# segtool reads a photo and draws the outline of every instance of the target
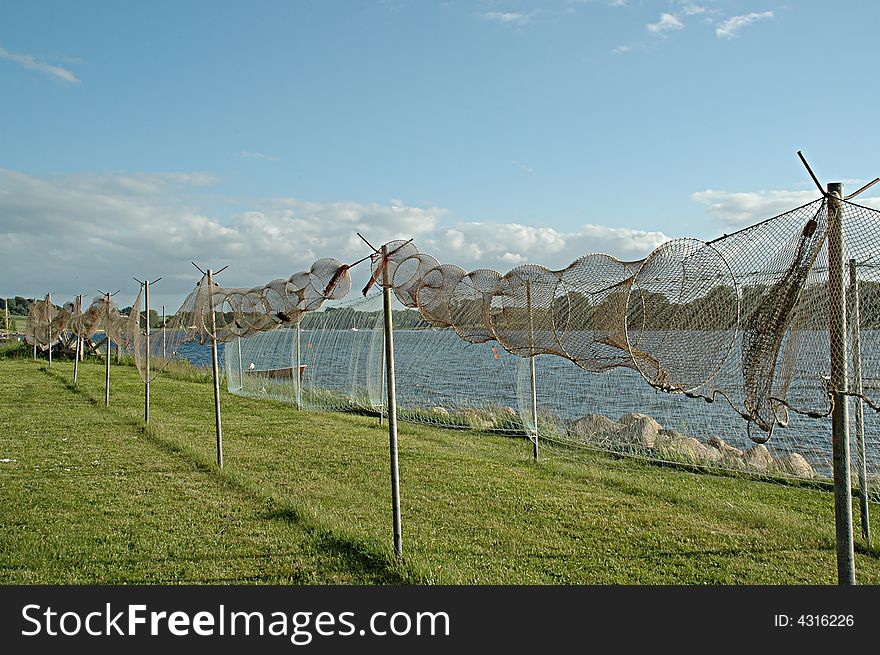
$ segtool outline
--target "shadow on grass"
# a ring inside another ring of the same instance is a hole
[[[854,546],[855,552],[867,557],[880,560],[880,549],[879,551],[875,545],[870,547],[866,544],[862,542],[857,542]]]
[[[272,520],[279,520],[304,527],[313,533],[317,547],[325,551],[334,553],[346,566],[348,570],[369,574],[378,584],[406,584],[410,582],[403,569],[403,565],[391,559],[385,554],[356,539],[341,536],[331,531],[316,527],[295,507],[287,506],[264,514],[265,518]]]
[[[284,507],[277,507],[260,515],[263,520],[280,521],[296,526],[310,538],[316,548],[336,558],[343,566],[345,570],[354,576],[364,578],[376,584],[406,584],[411,581],[406,566],[379,548],[352,537],[340,534],[322,526],[295,506],[285,502]],[[247,479],[236,472],[219,469],[213,461],[208,461],[200,454],[165,436],[161,429],[126,416],[130,425],[138,429],[153,446],[167,455],[183,461],[193,470],[210,476],[223,487],[245,501],[271,506],[278,502],[256,490],[249,484]],[[95,397],[86,390],[75,385],[59,372],[43,367],[41,371],[62,384],[66,389],[94,406],[103,406],[103,400]],[[118,412],[112,405],[107,411]]]

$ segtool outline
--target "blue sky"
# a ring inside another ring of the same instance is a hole
[[[0,10],[0,295],[54,293],[54,298],[93,293],[96,288],[127,288],[131,276],[164,276],[156,301],[175,305],[194,281],[190,258],[213,267],[230,264],[224,284],[247,286],[290,275],[322,256],[353,259],[366,253],[353,233],[360,229],[377,242],[406,235],[444,262],[505,271],[525,261],[560,268],[580,255],[598,250],[635,260],[669,237],[709,238],[812,200],[816,192],[795,154],[802,148],[823,181],[846,180],[849,189],[880,174],[880,150],[873,125],[878,97],[872,69],[879,55],[874,32],[880,8],[875,2],[604,0],[387,2],[4,2]]]

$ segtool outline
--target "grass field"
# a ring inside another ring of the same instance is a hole
[[[28,319],[27,316],[17,316],[9,314],[9,328],[11,332],[23,332],[27,326]],[[4,331],[1,333],[5,336],[5,319],[3,315],[2,307],[0,307],[0,331]]]
[[[78,387],[71,387],[72,363],[56,362],[52,367],[26,360],[0,360],[0,491],[0,579],[6,583],[474,583],[823,584],[836,582],[832,495],[828,491],[695,473],[587,452],[572,459],[564,452],[544,449],[544,461],[534,464],[527,441],[512,437],[402,425],[399,446],[405,560],[397,562],[392,554],[387,430],[370,417],[316,412],[298,412],[290,406],[222,394],[225,470],[216,469],[211,385],[162,376],[152,384],[152,429],[143,428],[143,388],[134,368],[114,365],[111,407],[103,407],[103,365],[83,363]],[[856,564],[859,583],[880,583],[880,557],[857,546]]]

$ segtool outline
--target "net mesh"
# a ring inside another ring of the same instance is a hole
[[[207,274],[202,277],[161,332],[151,333],[148,339],[145,329],[137,329],[132,344],[136,365],[143,380],[159,376],[169,362],[179,359],[183,347],[188,343],[209,344],[214,338],[219,343],[225,343],[298,323],[307,312],[317,311],[325,301],[344,298],[351,290],[350,267],[331,257],[317,260],[308,271],[298,272],[286,279],[276,279],[263,286],[250,288],[223,288],[215,282],[209,285]],[[149,373],[147,366],[147,352],[150,360]]]
[[[487,361],[505,357],[516,374],[507,379],[515,402],[499,403],[518,415],[504,427],[534,428],[528,360],[535,357],[540,378],[566,380],[565,385],[551,383],[552,395],[539,400],[538,428],[545,438],[640,453],[659,458],[696,460],[718,466],[809,477],[829,471],[830,438],[826,429],[833,390],[847,393],[862,408],[879,409],[876,397],[880,384],[880,351],[874,348],[880,316],[880,283],[875,262],[880,250],[877,211],[852,203],[822,198],[746,229],[710,242],[682,238],[664,243],[643,260],[625,263],[607,255],[586,255],[559,272],[535,265],[520,266],[505,274],[485,269],[469,272],[419,252],[412,242],[393,241],[372,256],[371,284],[391,288],[402,305],[417,309],[426,327],[400,339],[422,342],[420,346],[397,356],[399,389],[417,389],[422,397],[399,403],[420,421],[456,425],[463,410],[481,411],[497,405],[498,383],[476,399],[477,377],[498,373],[480,370],[485,357],[476,347],[490,348]],[[348,335],[323,312],[326,323],[309,341],[307,358],[328,350],[336,358],[307,364],[299,387],[317,398],[323,387],[340,407],[374,408],[381,404],[379,368],[367,375],[364,368],[380,366],[380,338]],[[849,293],[849,342],[845,345],[848,368],[844,384],[833,385],[830,379],[832,304],[829,293],[829,232],[838,218],[845,234],[842,256],[853,276]],[[639,385],[650,395],[606,413],[587,410],[577,398],[586,387],[604,390],[593,399],[601,407],[601,396]],[[876,416],[860,413],[861,431],[870,473],[868,484],[877,485]],[[444,406],[433,402],[454,375],[468,379]],[[444,340],[453,334],[463,341],[463,364],[446,364],[452,350]],[[335,367],[353,371],[345,383],[317,380]],[[572,379],[570,366],[610,374],[595,379]],[[418,362],[407,381],[399,373],[410,359]],[[651,406],[666,425],[639,410]],[[352,343],[324,348],[319,344],[342,339]],[[701,422],[700,416],[726,417]]]
[[[561,271],[530,264],[503,273],[485,269],[470,272],[421,252],[411,241],[392,241],[371,256],[371,276],[363,295],[374,286],[391,290],[402,307],[397,327],[400,390],[413,389],[412,399],[401,402],[402,417],[445,425],[532,430],[570,445],[587,443],[662,458],[684,456],[727,466],[770,471],[826,471],[829,440],[826,429],[835,392],[847,395],[856,409],[851,418],[859,442],[858,457],[871,472],[865,484],[877,484],[877,413],[880,409],[880,302],[878,210],[826,197],[711,242],[682,238],[664,243],[642,260],[627,263],[601,253],[583,256]],[[133,350],[142,377],[148,351],[157,375],[185,343],[225,342],[230,391],[292,398],[301,405],[377,411],[382,405],[382,344],[377,295],[352,305],[326,308],[324,303],[344,299],[351,289],[350,266],[329,258],[316,261],[310,269],[254,288],[225,288],[202,278],[163,330],[148,339],[139,326],[140,295],[130,316],[122,316],[111,297],[96,297],[86,310],[78,300],[56,308],[48,298],[31,304],[26,340],[44,349],[67,330],[78,336],[92,336],[102,323],[109,339]],[[639,398],[644,407],[656,407],[666,426],[633,406],[626,411],[590,409],[575,401],[588,387],[603,390],[596,398],[639,385],[667,406]],[[752,445],[731,446],[718,432],[693,417],[717,412],[735,420],[741,428],[724,427],[727,436],[744,432]],[[537,418],[531,411],[530,359],[535,361],[541,379],[567,381],[549,384],[553,395],[540,400]],[[845,327],[849,339],[831,340],[830,326]],[[576,369],[609,375],[569,379]],[[845,281],[828,275],[845,265]]]
[[[111,340],[122,348],[132,347],[138,330],[138,310],[142,296],[138,294],[134,307],[128,315],[123,315],[112,298],[106,295],[96,296],[84,311],[80,297],[66,303],[60,308],[53,305],[48,294],[45,300],[33,302],[29,306],[28,324],[25,334],[26,342],[45,350],[51,344],[61,339],[66,332],[78,338],[90,339],[103,327],[105,333]]]
[[[586,255],[559,272],[535,265],[522,265],[505,274],[484,270],[469,273],[450,263],[427,267],[434,260],[421,254],[412,242],[393,241],[373,257],[373,280],[392,288],[405,305],[417,307],[425,321],[435,327],[451,327],[466,340],[480,342],[495,340],[509,353],[522,357],[550,354],[566,358],[588,371],[602,371],[617,367],[632,368],[654,389],[713,400],[720,395],[755,428],[755,441],[765,440],[775,427],[787,424],[789,409],[817,417],[829,414],[828,361],[829,292],[828,285],[829,200],[823,198],[744,230],[709,243],[693,239],[678,239],[664,243],[643,260],[624,263],[606,255]],[[841,201],[838,210],[847,236],[844,256],[856,266],[877,256],[876,210]],[[862,354],[862,376],[876,375],[879,362],[873,355]],[[872,385],[863,385],[861,393],[871,405]],[[867,277],[860,294],[876,293]],[[878,320],[863,309],[861,322]],[[853,381],[840,391],[852,393]]]

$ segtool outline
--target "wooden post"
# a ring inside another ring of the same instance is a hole
[[[110,360],[112,352],[112,346],[108,329],[111,295],[108,291],[106,295],[105,316],[106,355],[105,360],[105,407],[110,405]]]
[[[76,335],[76,346],[74,364],[74,371],[73,382],[76,386],[78,378],[78,370],[81,359],[82,340],[79,335]],[[79,295],[75,307],[75,311],[78,311],[81,315],[82,309],[82,295]]]
[[[302,361],[301,352],[301,317],[297,322],[295,338],[295,370],[293,373],[295,380],[296,388],[296,403],[298,411],[302,409],[302,388],[301,365]]]
[[[239,381],[240,383],[239,390],[243,390],[243,368],[242,364],[241,343],[241,339],[239,336],[237,339],[238,362],[239,376]]]
[[[47,313],[47,326],[46,330],[47,332],[48,354],[48,365],[50,369],[52,365],[51,320],[52,309],[51,293],[47,293],[47,305],[46,309]]]
[[[534,431],[532,436],[533,446],[533,459],[537,462],[539,457],[538,446],[539,437],[538,428],[537,394],[536,387],[536,373],[534,347],[534,331],[532,311],[531,288],[531,281],[526,281],[527,307],[529,326],[530,347],[532,351],[530,355],[531,408]]]
[[[162,308],[162,353],[163,365],[166,358],[166,317],[165,306],[163,303]]]
[[[855,585],[855,578],[848,423],[847,370],[847,343],[846,292],[844,278],[844,238],[841,200],[843,192],[843,183],[829,183],[827,187],[828,216],[829,304],[830,370],[833,407],[832,412],[832,452],[835,498],[835,519],[837,554],[838,585]]]
[[[852,391],[856,394],[853,399],[854,404],[858,473],[860,497],[860,514],[862,534],[869,548],[871,547],[870,520],[868,497],[866,461],[863,401],[861,397],[863,390],[863,383],[861,366],[860,319],[860,294],[856,259],[850,259],[849,264],[850,279],[848,312],[851,331],[853,379],[854,387]]]
[[[383,400],[386,391],[385,378],[380,372],[380,394],[379,398],[380,402],[379,415],[379,424],[382,425],[384,420],[385,408],[386,410],[385,403]],[[381,356],[381,368],[380,370],[385,368],[385,334],[383,329],[383,340]]]
[[[212,270],[207,268],[208,300],[210,314],[209,323],[211,331],[212,361],[213,382],[215,413],[216,442],[217,454],[217,464],[219,468],[223,469],[223,455],[222,432],[220,400],[219,374],[216,329],[216,320],[214,302],[214,294]]]
[[[84,341],[85,337],[81,336],[78,338],[79,342],[79,361],[82,362],[84,361]],[[80,301],[79,307],[81,313],[82,311],[82,304],[83,296],[81,293],[79,297]]]
[[[10,339],[9,319],[8,302],[8,298],[4,298],[4,307],[5,327],[6,339]]]
[[[387,263],[387,246],[382,246],[383,264],[383,298],[386,378],[387,382],[387,404],[390,450],[390,459],[393,523],[393,539],[395,555],[402,558],[402,525],[400,507],[400,500],[398,454],[398,440],[393,338],[392,298],[391,294],[390,279]]]
[[[149,425],[150,415],[150,387],[151,365],[151,347],[150,338],[151,334],[150,327],[150,283],[149,279],[145,279],[144,283],[145,299],[145,395],[145,401],[144,414],[145,424]],[[132,310],[139,311],[139,307]]]

